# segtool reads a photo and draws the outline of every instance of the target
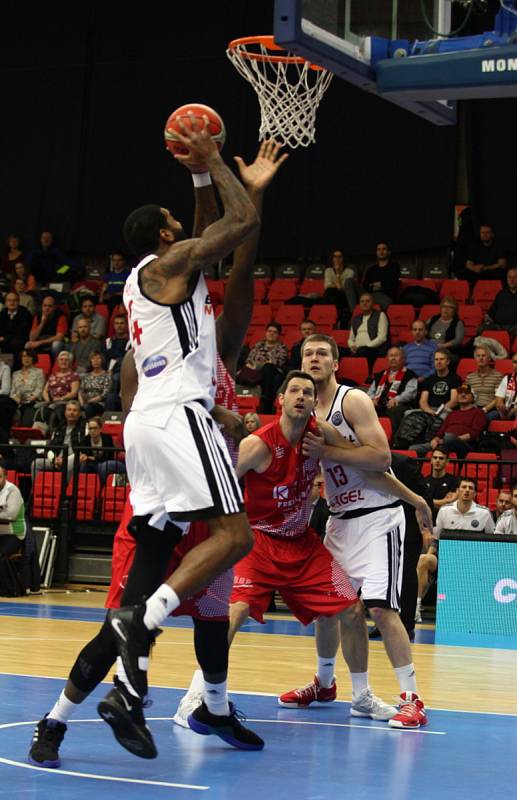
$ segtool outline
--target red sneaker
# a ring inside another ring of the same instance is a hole
[[[333,702],[336,698],[336,683],[334,678],[331,686],[327,688],[321,686],[316,675],[314,681],[303,688],[295,689],[281,695],[278,699],[278,704],[283,707],[302,708],[307,708],[312,702],[326,703]]]
[[[400,696],[399,712],[389,720],[389,726],[396,728],[415,729],[427,724],[428,720],[425,711],[424,704],[417,694],[410,692],[403,692]]]

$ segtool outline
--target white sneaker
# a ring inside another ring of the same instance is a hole
[[[203,701],[203,692],[190,690],[182,697],[177,710],[173,718],[173,722],[178,725],[185,728],[189,729],[188,717],[194,710],[200,706]]]
[[[395,716],[398,712],[396,708],[387,704],[381,699],[375,696],[369,687],[352,699],[351,710],[351,715],[358,717],[368,717],[374,720],[386,721]]]
[[[415,612],[415,623],[422,623],[422,620],[421,609],[418,605]]]

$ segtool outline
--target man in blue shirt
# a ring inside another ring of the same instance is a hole
[[[116,252],[111,255],[110,271],[103,276],[104,283],[100,295],[100,302],[107,304],[111,312],[117,304],[121,304],[124,286],[130,271],[127,269],[125,256],[121,253]]]
[[[413,342],[406,344],[403,348],[406,366],[417,375],[419,385],[429,376],[434,373],[434,355],[438,346],[438,341],[427,339],[427,330],[426,323],[422,320],[415,320],[412,325]]]

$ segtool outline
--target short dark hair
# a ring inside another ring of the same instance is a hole
[[[91,365],[91,360],[93,356],[99,356],[101,357],[103,366],[104,366],[104,355],[102,351],[98,349],[95,349],[90,352],[88,359]]]
[[[23,349],[20,355],[24,355],[30,357],[33,365],[35,364],[38,356],[37,355],[33,350]]]
[[[301,370],[290,370],[284,380],[278,391],[278,394],[284,394],[290,381],[293,379],[298,378],[309,381],[312,383],[314,390],[314,396],[317,397],[317,387],[315,382],[313,378],[310,374],[305,372]]]
[[[462,485],[461,484],[465,482],[473,484],[475,492],[476,490],[477,492],[477,483],[475,479],[470,477],[465,476],[459,479],[458,487]]]
[[[140,207],[131,212],[124,223],[124,237],[128,246],[135,255],[140,258],[147,254],[152,253],[157,247],[159,243],[160,229],[166,227],[166,219],[161,207],[155,204],[149,204]]]
[[[331,351],[332,356],[334,361],[339,361],[339,350],[336,341],[332,337],[322,333],[314,333],[307,337],[303,342],[301,348],[301,355],[303,359],[303,353],[306,345],[313,342],[317,341],[321,341],[329,344]]]
[[[95,307],[97,302],[95,296],[91,295],[86,295],[81,298],[80,304],[81,306],[86,302],[91,302]]]
[[[282,327],[281,324],[275,321],[271,321],[265,325],[266,330],[271,327],[275,328],[278,332],[280,335],[282,331]]]
[[[450,452],[446,447],[438,445],[439,446],[434,447],[432,451],[432,455],[434,452],[438,451],[444,455],[448,460]]]

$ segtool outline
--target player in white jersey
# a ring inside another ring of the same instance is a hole
[[[176,531],[183,529],[189,520],[206,518],[211,536],[188,553],[178,568],[143,605],[110,612],[110,618],[119,651],[118,676],[132,695],[143,700],[147,692],[147,656],[158,626],[188,597],[198,591],[249,551],[253,538],[243,509],[241,492],[222,436],[209,414],[214,402],[216,341],[213,311],[201,270],[229,254],[258,230],[259,216],[245,188],[225,165],[208,130],[208,119],[200,126],[191,118],[192,128],[178,135],[188,154],[174,156],[187,166],[202,165],[204,176],[194,175],[194,185],[214,182],[223,205],[224,215],[204,229],[201,235],[187,240],[181,225],[168,210],[156,205],[144,206],[130,213],[124,227],[126,242],[140,260],[127,281],[124,298],[129,317],[130,334],[138,376],[138,390],[125,426],[126,458],[137,537],[155,535],[171,523]]]
[[[328,447],[323,438],[308,434],[305,439],[305,452],[319,457],[322,461],[327,497],[331,514],[327,526],[325,545],[344,569],[356,589],[360,588],[363,602],[382,634],[384,646],[397,675],[401,691],[399,712],[388,721],[391,727],[415,728],[427,722],[423,703],[418,695],[409,639],[398,613],[403,564],[402,558],[405,521],[400,501],[394,496],[382,494],[365,486],[357,470],[384,471],[390,467],[391,459],[388,443],[370,398],[361,390],[339,385],[335,377],[338,364],[338,351],[335,341],[330,337],[314,334],[305,340],[302,350],[302,369],[312,375],[318,387],[317,417],[331,423],[351,445],[346,449]],[[333,680],[333,666],[339,643],[339,620],[321,618],[317,624],[317,643],[320,667],[326,665],[327,687],[319,675],[314,683],[314,700],[318,700],[318,689],[331,687]],[[359,691],[362,684],[367,686],[367,674],[352,676],[353,691]],[[422,525],[430,524],[428,512],[423,508],[417,509],[417,517]],[[346,620],[342,620],[342,648],[347,649]],[[364,637],[367,642],[367,627],[364,619]]]

